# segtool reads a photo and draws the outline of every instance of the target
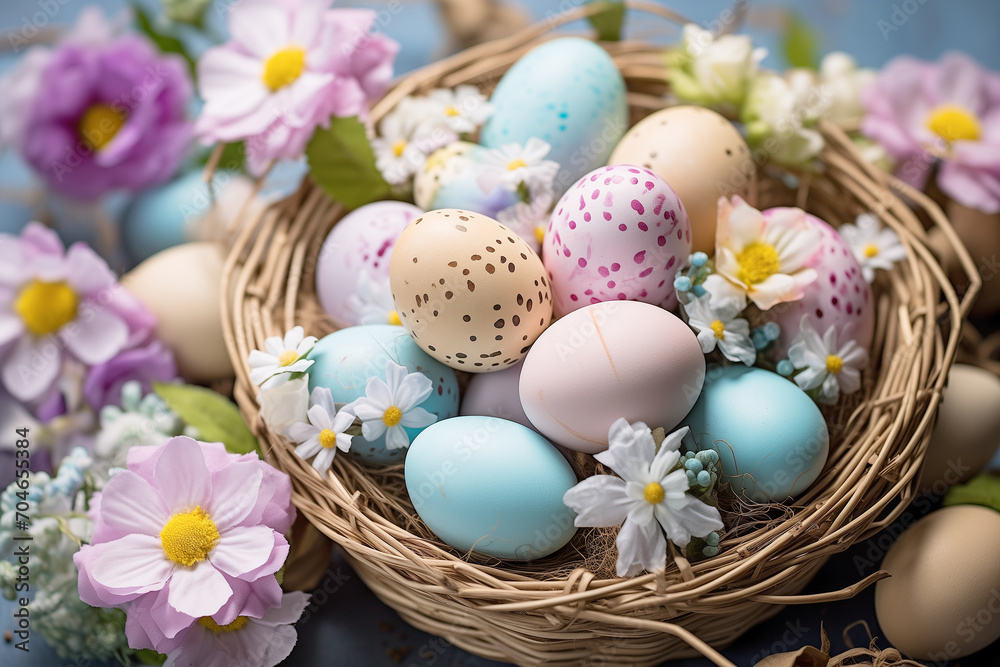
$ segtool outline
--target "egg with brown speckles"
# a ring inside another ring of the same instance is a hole
[[[420,347],[437,360],[455,369],[476,373],[496,371],[511,367],[523,358],[531,345],[552,320],[552,298],[550,286],[541,259],[524,240],[492,218],[458,209],[441,209],[426,213],[406,227],[397,240],[390,265],[390,284],[396,309],[403,325]]]
[[[675,106],[657,111],[633,126],[617,145],[609,160],[609,164],[631,164],[649,169],[666,181],[681,199],[691,225],[693,250],[714,255],[717,203],[720,196],[739,195],[753,206],[756,201],[756,166],[745,141],[730,121],[711,109],[692,106]]]

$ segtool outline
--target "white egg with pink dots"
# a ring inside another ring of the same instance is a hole
[[[687,214],[675,191],[661,178],[648,169],[630,165],[612,165],[589,172],[566,192],[557,204],[549,222],[542,245],[543,262],[552,284],[555,310],[559,316],[590,304],[616,300],[642,301],[670,309],[677,305],[673,284],[674,276],[691,252],[691,231]]]

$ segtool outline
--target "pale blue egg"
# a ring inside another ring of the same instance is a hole
[[[408,494],[419,516],[443,542],[462,552],[470,550],[504,559],[531,560],[552,554],[569,542],[575,533],[575,513],[563,504],[563,495],[578,482],[573,470],[559,451],[542,436],[523,425],[494,417],[464,416],[438,422],[428,427],[414,440],[407,454],[404,471]]]
[[[308,357],[316,361],[309,370],[309,391],[318,386],[330,389],[335,403],[348,403],[365,395],[369,378],[386,379],[385,366],[389,360],[407,367],[410,372],[421,372],[433,382],[431,395],[419,406],[436,415],[439,420],[458,415],[459,389],[455,372],[422,351],[401,326],[387,325],[350,326],[330,334],[318,341]],[[405,456],[406,449],[389,450],[385,446],[385,435],[370,442],[359,436],[354,438],[350,452],[369,463],[380,464],[401,463]],[[411,442],[422,431],[418,428],[405,428]]]
[[[699,450],[714,449],[719,453],[723,476],[737,494],[742,493],[759,502],[780,502],[799,496],[819,477],[828,455],[829,435],[823,415],[811,399],[793,382],[767,370],[739,365],[709,369],[700,397],[682,424],[690,426]]]
[[[533,49],[514,64],[499,82],[491,97],[496,110],[481,131],[480,143],[491,149],[510,143],[525,144],[529,138],[536,137],[549,143],[552,148],[547,158],[560,163],[561,169],[556,178],[556,197],[560,195],[586,173],[606,164],[614,148],[628,129],[628,110],[624,80],[610,56],[598,45],[587,39],[570,37],[549,41]]]
[[[213,201],[201,170],[195,170],[181,175],[167,184],[145,190],[137,194],[125,210],[121,223],[122,245],[130,260],[136,264],[161,251],[184,243],[199,240],[197,226],[204,215],[211,207]],[[219,172],[214,176],[213,185],[216,197],[232,176],[229,172]]]
[[[430,210],[447,209],[455,209],[474,212],[496,219],[500,211],[516,204],[519,200],[517,193],[497,185],[489,192],[484,192],[478,181],[481,168],[473,162],[468,169],[462,171],[449,181],[439,186],[432,200]]]

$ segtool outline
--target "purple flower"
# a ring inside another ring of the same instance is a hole
[[[201,443],[180,435],[157,447],[135,447],[128,452],[128,471],[115,475],[90,504],[94,528],[92,541],[73,557],[79,571],[78,585],[81,599],[92,606],[125,608],[128,619],[126,630],[132,648],[174,649],[175,639],[201,617],[210,617],[219,625],[231,624],[240,616],[262,617],[267,609],[280,604],[281,592],[274,575],[287,557],[288,545],[283,535],[294,520],[289,477],[251,455],[228,454],[220,443]]]
[[[1000,75],[988,71],[962,53],[947,53],[938,63],[930,63],[907,57],[897,57],[886,66],[872,85],[863,92],[862,98],[868,114],[862,126],[863,133],[880,143],[899,163],[896,175],[916,187],[922,188],[935,162],[941,160],[937,183],[943,192],[962,205],[991,213],[1000,212]]]
[[[166,382],[175,378],[177,374],[176,367],[172,353],[158,339],[144,346],[124,350],[107,362],[93,367],[89,371],[84,382],[83,391],[85,399],[96,411],[107,405],[120,405],[122,385],[129,380],[136,380],[140,382],[144,394],[151,391],[153,382]]]
[[[208,50],[198,63],[199,94],[206,102],[195,128],[204,143],[247,140],[247,154],[250,171],[261,174],[270,162],[279,158],[300,158],[317,127],[329,127],[330,117],[366,116],[370,101],[383,93],[392,76],[393,64],[399,45],[385,36],[371,32],[376,17],[374,11],[328,8],[333,0],[242,0],[229,13],[230,42]]]
[[[184,61],[175,56],[158,54],[147,40],[134,35],[123,35],[103,45],[73,41],[56,46],[36,79],[36,91],[29,103],[23,106],[26,117],[18,119],[23,135],[18,143],[23,156],[53,190],[78,200],[92,200],[117,187],[135,190],[166,181],[175,171],[183,156],[191,135],[191,125],[185,118],[185,110],[193,91]]]

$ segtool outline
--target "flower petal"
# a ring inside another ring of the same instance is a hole
[[[411,428],[423,428],[437,422],[437,416],[421,407],[413,407],[403,413],[400,421],[400,425]]]
[[[404,413],[410,411],[414,408],[422,403],[429,397],[433,390],[433,384],[431,380],[421,372],[408,374],[401,382],[398,388],[394,394],[395,398],[395,405]]]
[[[251,527],[235,527],[223,533],[218,543],[208,556],[209,561],[222,572],[234,577],[239,577],[258,568],[267,562],[275,543],[274,538],[275,532],[264,526],[253,526]]]
[[[26,334],[19,340],[3,363],[1,378],[4,386],[10,395],[23,402],[31,402],[43,396],[55,383],[62,367],[63,356],[53,337],[38,338]]]
[[[653,531],[645,531],[642,526],[627,518],[617,538],[616,543],[619,554],[616,566],[617,576],[634,576],[638,574],[644,569],[651,572],[664,568],[666,563],[666,541],[658,527]]]
[[[225,535],[227,530],[239,524],[252,512],[256,505],[264,473],[258,462],[249,461],[234,463],[211,473],[211,498],[206,509],[220,532]]]
[[[135,533],[150,536],[158,536],[169,518],[170,514],[158,492],[144,479],[132,471],[124,471],[112,478],[104,488],[100,509],[100,520],[109,524],[124,535]]]
[[[159,538],[147,535],[132,534],[106,544],[104,551],[92,562],[92,577],[96,583],[119,593],[147,592],[160,589],[165,585],[175,568],[175,564],[164,557],[164,553]]]
[[[154,480],[169,512],[187,512],[201,505],[207,506],[212,494],[210,474],[207,467],[199,443],[190,438],[179,437],[166,442],[155,465]]]
[[[396,426],[386,429],[386,439],[385,443],[388,450],[394,450],[408,448],[410,444],[409,437],[405,430],[402,426]]]
[[[563,497],[563,503],[577,514],[573,524],[579,527],[606,527],[620,525],[626,518],[633,505],[633,501],[626,494],[624,481],[611,475],[596,475],[582,481],[567,491]]]
[[[106,307],[88,301],[83,304],[75,320],[61,329],[58,335],[72,354],[85,364],[96,365],[106,362],[119,352],[127,342],[129,334],[128,325],[116,314]]]
[[[169,583],[168,601],[170,606],[177,611],[195,617],[210,616],[218,612],[231,596],[233,591],[222,574],[209,560],[198,562],[194,567],[179,567],[174,571]]]

